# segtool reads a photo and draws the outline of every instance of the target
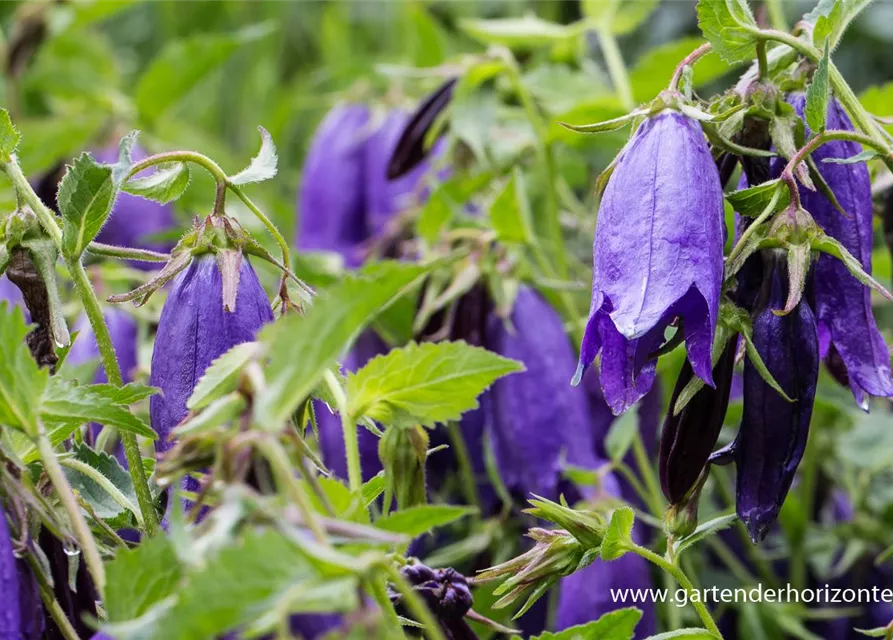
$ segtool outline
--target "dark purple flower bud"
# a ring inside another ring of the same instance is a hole
[[[733,448],[737,469],[737,514],[747,527],[754,542],[761,541],[775,521],[789,489],[806,445],[818,377],[819,353],[815,317],[805,297],[790,314],[780,316],[772,311],[782,307],[787,297],[787,271],[779,265],[774,269],[768,306],[755,318],[753,326],[753,342],[771,374],[794,402],[788,402],[767,384],[750,361],[746,359],[744,374],[744,401],[742,422]]]
[[[401,573],[420,596],[436,618],[445,636],[450,640],[471,640],[477,637],[464,619],[473,604],[473,598],[465,577],[451,568],[433,569],[421,564],[403,566]],[[401,614],[405,614],[402,604],[402,595],[394,590],[389,590],[390,597]]]
[[[674,416],[674,409],[680,395],[695,375],[688,361],[684,363],[677,380],[667,411],[660,443],[659,474],[662,490],[671,505],[682,502],[698,480],[715,445],[724,421],[729,400],[737,345],[737,339],[729,341],[713,371],[716,388],[705,386],[701,388],[679,413]]]
[[[849,386],[859,407],[868,408],[868,395],[893,397],[889,351],[879,330],[872,312],[870,290],[855,279],[840,260],[821,253],[815,267],[815,312],[821,335],[826,332],[848,373]],[[857,155],[862,147],[854,142],[841,140],[823,144],[812,154],[819,171],[846,214],[841,213],[821,192],[800,188],[800,195],[803,206],[827,234],[837,240],[859,260],[866,273],[871,273],[872,229],[873,210],[870,177],[865,163],[840,164],[823,161],[832,158],[844,159]],[[833,98],[828,107],[827,125],[829,129],[853,130],[852,124],[838,101]],[[788,101],[802,118],[805,108],[805,94],[797,93],[789,96]],[[776,159],[773,163],[774,175],[780,174],[784,162]],[[828,350],[823,348],[822,357]]]
[[[132,315],[120,308],[112,306],[104,310],[104,318],[109,330],[115,352],[124,380],[128,381],[132,380],[132,374],[137,365],[138,331],[137,325]],[[76,322],[75,329],[79,334],[68,355],[66,362],[75,365],[98,359],[99,351],[92,328],[85,313]],[[103,383],[107,382],[106,374],[100,362],[94,378],[94,383]]]
[[[575,380],[575,384],[601,351],[600,377],[607,403],[616,414],[623,412],[650,389],[655,375],[655,363],[650,356],[663,341],[665,329],[678,318],[685,336],[688,356],[696,375],[712,386],[711,348],[718,313],[723,267],[723,198],[718,172],[699,124],[675,111],[666,110],[644,122],[621,153],[602,198],[595,235],[592,302]]]
[[[535,291],[522,286],[518,294],[511,317],[512,330],[508,329],[502,319],[493,316],[489,323],[487,345],[490,350],[524,363],[526,371],[498,380],[484,399],[491,409],[489,428],[496,461],[503,481],[507,487],[526,499],[531,493],[551,499],[557,498],[563,462],[590,469],[595,468],[594,449],[587,397],[568,386],[564,372],[574,361],[574,353],[565,333],[561,319],[554,309]]]
[[[429,153],[429,160],[420,163],[413,169],[394,180],[389,180],[387,176],[388,165],[403,131],[411,115],[403,111],[394,110],[387,113],[383,122],[369,138],[365,147],[366,220],[371,235],[377,235],[384,231],[391,220],[400,212],[425,199],[424,180],[430,169],[431,161],[442,153],[443,147],[442,141],[437,142]]]
[[[448,79],[422,102],[411,116],[396,145],[388,166],[387,177],[390,181],[396,179],[406,174],[422,163],[431,151],[425,145],[427,136],[439,117],[450,103],[458,78],[454,77]]]
[[[0,609],[0,638],[19,638],[21,634],[22,622],[21,618],[19,573],[15,556],[13,552],[13,545],[5,513],[0,509],[0,593],[4,605]]]
[[[262,325],[273,320],[270,302],[246,256],[241,259],[235,309],[231,312],[224,309],[222,274],[214,255],[206,254],[195,259],[174,281],[162,312],[156,337],[151,366],[151,385],[160,388],[161,392],[150,399],[151,425],[158,435],[156,446],[158,452],[165,452],[170,445],[168,438],[172,430],[187,414],[186,404],[196,384],[212,361],[236,345],[253,339]]]
[[[122,192],[118,196],[111,214],[96,239],[102,243],[135,248],[140,248],[163,252],[171,249],[174,241],[157,240],[156,236],[173,231],[176,227],[172,204],[163,205],[137,196]],[[117,163],[119,150],[116,145],[95,152],[96,160],[103,163]],[[147,157],[147,153],[139,146],[134,146],[131,154],[134,161],[139,161]],[[131,265],[145,269],[155,269],[160,265],[132,260]],[[140,177],[151,174],[151,169],[136,175]]]
[[[304,164],[298,201],[300,222],[297,244],[302,249],[335,251],[343,256],[348,266],[357,266],[361,261],[359,247],[369,236],[365,213],[365,188],[364,149],[369,133],[369,111],[364,105],[342,104],[332,109],[316,131]]]

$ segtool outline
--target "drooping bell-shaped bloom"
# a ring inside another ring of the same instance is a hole
[[[565,366],[572,366],[575,358],[559,315],[537,292],[523,286],[518,293],[511,316],[511,329],[500,318],[492,317],[488,326],[487,348],[499,354],[522,362],[527,370],[496,381],[483,401],[488,403],[491,413],[488,426],[496,462],[504,485],[523,499],[527,499],[531,493],[551,499],[557,499],[563,462],[590,469],[596,468],[587,397],[569,387],[565,375]]]
[[[786,315],[778,315],[773,311],[784,307],[787,294],[787,270],[778,265],[773,271],[768,306],[758,314],[753,323],[753,342],[774,379],[794,402],[789,402],[767,384],[749,358],[745,361],[743,413],[740,429],[732,447],[737,469],[736,507],[739,518],[744,522],[754,542],[760,541],[775,521],[792,482],[806,445],[818,378],[819,352],[815,318],[806,295],[793,311]]]
[[[832,347],[845,367],[848,383],[858,405],[868,409],[868,395],[893,397],[889,351],[879,330],[872,312],[870,289],[856,280],[840,260],[822,253],[815,266],[815,310],[818,326],[822,358],[826,357]],[[865,272],[871,274],[872,232],[873,212],[870,177],[865,163],[839,164],[824,160],[851,158],[862,150],[856,142],[841,140],[823,144],[811,154],[819,171],[846,214],[841,213],[819,190],[800,189],[801,202],[825,233],[837,240],[859,259]],[[833,98],[828,106],[827,129],[852,130],[852,124],[838,101]],[[796,92],[787,99],[802,118],[805,110],[805,94]],[[780,175],[784,162],[777,158],[772,165],[775,176]]]
[[[432,160],[442,152],[443,140],[436,142],[427,159],[396,179],[387,179],[388,167],[396,146],[409,120],[411,114],[400,110],[392,110],[385,115],[384,120],[367,142],[364,151],[366,174],[366,215],[370,231],[374,235],[382,233],[395,215],[413,205],[424,201],[427,196],[424,183],[424,179],[430,170]]]
[[[16,560],[13,550],[13,545],[5,513],[0,508],[0,595],[3,603],[0,609],[0,637],[7,638],[20,638],[22,624],[21,615],[19,574]]]
[[[360,247],[370,234],[365,212],[366,176],[364,150],[370,134],[369,111],[365,106],[357,104],[342,104],[333,108],[324,119],[315,133],[303,167],[298,203],[300,220],[297,242],[300,249],[333,251],[342,254],[348,267],[357,266],[361,261]]]
[[[137,364],[138,328],[133,316],[120,307],[110,306],[104,310],[104,318],[109,330],[113,346],[124,381],[130,381]],[[94,332],[85,313],[76,321],[75,328],[79,336],[70,349],[66,362],[72,365],[80,364],[93,360],[98,360],[100,355]],[[94,378],[94,383],[104,383],[108,381],[100,360]]]
[[[117,198],[112,212],[97,237],[98,242],[120,246],[145,249],[164,252],[170,250],[174,243],[172,240],[160,240],[157,236],[173,231],[176,227],[172,204],[163,205],[122,191]],[[103,163],[117,163],[119,150],[116,145],[99,150],[95,154],[96,160]],[[132,159],[137,162],[147,157],[147,152],[137,145],[132,148]],[[133,261],[132,264],[140,268],[153,269],[158,268],[159,264]],[[150,169],[137,175],[137,179],[152,174]]]
[[[169,436],[171,431],[187,414],[186,404],[196,384],[211,363],[235,345],[252,340],[262,325],[273,320],[270,302],[246,256],[241,259],[235,308],[228,312],[223,306],[223,278],[215,256],[207,253],[197,258],[175,278],[161,315],[152,356],[150,384],[162,390],[150,399],[151,425],[158,435],[155,448],[161,453],[170,447]]]
[[[666,110],[644,122],[620,154],[601,201],[594,242],[594,264],[590,315],[583,339],[576,383],[601,351],[600,379],[607,403],[616,414],[623,412],[650,389],[655,375],[655,363],[649,356],[663,342],[665,329],[677,319],[684,333],[688,357],[695,374],[712,386],[711,347],[717,319],[723,268],[723,198],[718,172],[699,124],[676,111]]]

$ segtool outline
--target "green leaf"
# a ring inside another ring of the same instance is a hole
[[[98,164],[90,154],[85,152],[78,157],[68,169],[59,186],[57,201],[63,220],[63,252],[69,257],[78,258],[99,232],[109,215],[117,193],[112,178],[112,167]]]
[[[775,205],[776,211],[781,210],[790,203],[790,191],[785,186],[781,185],[779,180],[775,179],[752,187],[740,190],[727,194],[726,198],[735,211],[743,216],[756,217],[763,213],[770,204],[777,190],[781,188],[780,195]]]
[[[6,162],[12,154],[16,152],[21,135],[13,124],[6,109],[0,108],[0,161]]]
[[[535,240],[533,230],[529,204],[524,186],[524,179],[520,169],[516,167],[505,187],[496,197],[490,207],[490,220],[498,240],[502,242],[511,243],[532,244]]]
[[[863,269],[861,262],[843,245],[835,239],[820,232],[811,242],[811,248],[834,257],[841,261],[852,275],[861,283],[872,288],[889,301],[893,301],[893,295],[880,283]]]
[[[202,34],[167,43],[139,79],[135,91],[136,105],[142,117],[149,121],[155,120],[184,99],[199,83],[221,67],[232,54],[242,46],[268,35],[272,30],[268,24],[252,25],[232,34]]]
[[[638,59],[630,72],[630,83],[637,102],[648,101],[665,89],[679,61],[703,43],[703,39],[696,36],[690,36],[651,48]],[[714,51],[701,57],[694,67],[694,87],[697,88],[714,81],[729,73],[730,67]]]
[[[191,176],[189,167],[185,163],[177,162],[158,169],[149,175],[141,178],[133,178],[123,184],[122,191],[164,204],[174,201],[182,196],[189,184]]]
[[[338,283],[320,294],[304,316],[292,314],[261,330],[259,339],[266,346],[270,359],[265,371],[268,387],[254,399],[254,417],[264,428],[278,430],[319,383],[323,375],[376,315],[404,293],[427,271],[428,267],[394,262],[383,262],[368,266],[357,274],[350,274]]]
[[[174,429],[174,433],[179,437],[189,434],[194,434],[209,431],[230,423],[242,414],[247,405],[247,401],[241,394],[234,392],[213,401],[196,414],[189,417]]]
[[[141,419],[132,414],[127,408],[114,404],[103,398],[101,394],[94,393],[89,386],[76,386],[72,383],[61,378],[53,377],[44,391],[42,400],[39,404],[41,419],[49,426],[72,423],[81,424],[93,422],[111,426],[127,432],[153,439],[157,437],[152,428]]]
[[[637,625],[642,616],[642,611],[631,607],[619,609],[606,613],[596,620],[583,624],[567,628],[559,632],[547,632],[533,638],[531,640],[632,640]]]
[[[265,128],[257,126],[262,139],[262,146],[247,168],[233,176],[229,177],[229,182],[236,185],[265,181],[275,177],[278,169],[278,156],[271,136]]]
[[[831,157],[822,159],[822,163],[842,164],[846,165],[851,164],[856,164],[868,161],[878,157],[883,157],[883,154],[873,149],[866,149],[855,155],[845,158],[841,158]]]
[[[829,42],[826,38],[824,46],[824,53],[818,64],[806,93],[806,101],[804,112],[806,123],[814,134],[824,131],[826,126],[828,105],[830,98],[829,65],[830,57],[830,49]]]
[[[258,357],[262,351],[261,345],[256,342],[245,342],[234,347],[213,361],[199,380],[187,402],[187,408],[192,411],[201,409],[215,400],[236,390],[242,372],[249,362]]]
[[[584,15],[599,27],[607,30],[616,35],[623,35],[631,32],[642,25],[660,4],[660,0],[583,0],[580,5]]]
[[[647,640],[718,640],[718,636],[702,628],[686,628],[665,632],[650,636]]]
[[[181,566],[169,537],[161,535],[146,539],[132,549],[120,548],[116,551],[114,559],[106,564],[106,588],[104,604],[110,623],[120,622],[140,617],[154,605],[172,594],[181,578]]]
[[[435,244],[443,227],[453,218],[453,204],[443,189],[438,189],[433,192],[421,211],[416,223],[416,232],[429,246]]]
[[[444,526],[468,515],[478,513],[476,508],[448,505],[422,505],[403,509],[381,518],[375,522],[375,527],[386,531],[404,534],[410,537],[416,537],[437,527]]]
[[[363,484],[362,490],[364,505],[367,509],[384,491],[385,487],[385,481],[384,472],[382,470]]]
[[[623,556],[633,544],[631,533],[635,518],[634,511],[628,507],[620,507],[613,512],[602,542],[600,554],[603,559],[607,561],[614,560]]]
[[[500,45],[517,50],[529,50],[535,48],[554,44],[567,38],[574,33],[565,26],[556,23],[545,21],[531,13],[519,18],[479,19],[464,19],[459,21],[459,28],[474,39],[486,45]]]
[[[72,449],[70,458],[91,467],[108,480],[130,504],[134,512],[138,503],[130,473],[123,468],[116,458],[106,453],[94,451],[84,444],[75,444]],[[127,508],[118,501],[90,476],[77,470],[66,466],[63,470],[69,482],[91,506],[98,517],[104,519],[112,519],[126,512]]]
[[[432,427],[436,424],[459,420],[462,414],[478,407],[477,397],[497,379],[510,373],[523,370],[522,364],[481,348],[459,342],[411,344],[376,357],[355,373],[348,374],[348,407],[350,416],[354,419],[367,416],[386,425],[405,420],[409,423]]]
[[[714,49],[724,61],[730,64],[752,60],[757,56],[752,32],[757,30],[757,25],[746,0],[699,0],[697,8],[699,26],[706,39],[712,44]]]
[[[627,411],[616,420],[614,421],[609,430],[605,442],[606,451],[610,459],[615,462],[622,460],[631,446],[638,432],[638,419],[635,411]]]
[[[737,514],[733,513],[725,515],[719,516],[701,524],[689,535],[674,542],[674,551],[677,556],[684,550],[705,538],[733,525],[737,518]]]
[[[854,632],[855,631],[860,634],[868,637],[881,638],[885,637],[887,631],[887,627],[876,627],[878,628],[866,629],[854,628]]]
[[[159,392],[159,388],[136,383],[129,383],[120,387],[109,384],[94,384],[88,386],[89,390],[94,393],[114,404],[128,406],[141,401]]]
[[[815,8],[803,17],[805,21],[814,24],[813,37],[815,45],[818,47],[829,38],[832,51],[837,45],[851,22],[870,4],[872,0],[820,0]]]
[[[38,417],[41,406],[41,399],[50,378],[48,369],[39,368],[25,342],[25,337],[29,332],[21,307],[11,307],[6,300],[0,303],[0,386],[0,425],[23,430],[32,437],[36,436]]]

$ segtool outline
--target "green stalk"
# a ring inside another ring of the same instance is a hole
[[[62,231],[56,220],[56,214],[44,204],[31,186],[14,156],[0,166],[12,182],[19,197],[25,201],[36,215],[41,226],[53,242],[61,254],[62,244]]]
[[[123,379],[108,329],[103,315],[101,306],[92,287],[81,259],[72,259],[66,258],[66,262],[79,297],[81,300],[93,331],[100,355],[100,359],[108,380],[113,385],[119,387],[123,385]],[[158,522],[136,437],[133,433],[120,432],[130,473],[147,533],[151,537],[155,535]]]
[[[360,458],[357,428],[348,414],[346,396],[338,380],[331,370],[327,370],[324,375],[324,379],[336,403],[336,408],[340,416],[345,447],[349,485],[351,492],[358,492],[362,490],[363,479]]]
[[[105,586],[105,575],[103,563],[94,539],[61,466],[52,445],[41,423],[37,439],[37,446],[44,469],[70,519],[73,530],[88,568],[92,576],[100,597],[103,597]]]
[[[641,434],[637,431],[632,444],[633,452],[639,471],[650,494],[649,507],[652,511],[652,515],[659,518],[662,517],[663,505],[663,501],[661,488],[645,449]]]
[[[673,577],[689,596],[689,603],[694,607],[706,629],[721,639],[722,635],[705,604],[696,598],[692,599],[691,596],[696,590],[681,568],[648,549],[632,542],[632,546],[628,547],[630,551],[651,562]]]
[[[610,79],[625,110],[630,111],[634,109],[636,105],[628,73],[616,39],[608,26],[597,30],[598,37]]]

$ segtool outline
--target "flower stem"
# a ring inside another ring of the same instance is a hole
[[[758,63],[759,75],[759,79],[763,81],[767,80],[769,75],[769,68],[766,50],[766,41],[760,41],[756,43],[756,48]]]
[[[597,32],[607,70],[624,110],[631,111],[636,105],[628,73],[616,39],[609,27],[599,28]]]
[[[56,214],[43,203],[30,184],[21,169],[14,155],[0,166],[12,182],[19,198],[23,199],[36,215],[41,226],[61,253],[62,243],[62,231],[56,219]]]
[[[384,567],[388,576],[395,588],[403,597],[408,610],[415,616],[418,622],[424,625],[424,634],[431,640],[446,640],[439,624],[420,596],[414,591],[408,582],[392,564],[388,563]]]
[[[282,258],[282,262],[286,269],[291,270],[290,253],[288,244],[276,226],[257,206],[244,192],[240,186],[229,184],[228,187],[264,225],[272,236],[281,250]]]
[[[99,303],[83,264],[80,259],[67,258],[66,262],[78,295],[81,300],[93,331],[100,355],[100,359],[107,378],[112,385],[119,387],[123,385],[123,379],[108,329]],[[150,537],[155,535],[158,522],[136,437],[133,433],[120,432],[130,473],[147,533]]]
[[[677,65],[668,87],[669,91],[677,91],[685,67],[691,65],[712,50],[712,45],[708,42],[700,46],[690,53]]]
[[[189,162],[203,167],[208,171],[218,184],[225,184],[227,180],[226,174],[219,165],[205,155],[191,151],[170,151],[157,154],[147,157],[133,165],[127,175],[125,181],[146,169],[159,164],[174,162]]]
[[[689,596],[695,594],[695,588],[680,567],[646,548],[633,543],[628,548],[632,552],[651,562],[673,577]],[[689,603],[694,607],[706,629],[719,638],[723,637],[705,604],[697,597],[689,597]]]
[[[92,576],[100,597],[104,595],[105,583],[105,577],[104,566],[94,539],[56,455],[42,424],[40,424],[37,440],[38,451],[46,473],[57,493],[68,515],[88,568]]]
[[[645,449],[641,434],[637,430],[632,445],[634,457],[639,468],[639,472],[644,481],[646,487],[650,496],[650,508],[653,516],[661,517],[663,509],[663,500],[659,483],[655,474],[647,453]]]
[[[94,255],[100,256],[134,260],[146,262],[166,262],[171,258],[170,254],[143,249],[124,247],[99,243],[94,241],[89,244],[87,248],[88,252]]]
[[[363,482],[357,428],[348,414],[347,405],[347,399],[341,384],[331,370],[327,370],[324,375],[324,379],[336,403],[336,409],[340,415],[347,463],[349,486],[352,492],[361,491]]]

